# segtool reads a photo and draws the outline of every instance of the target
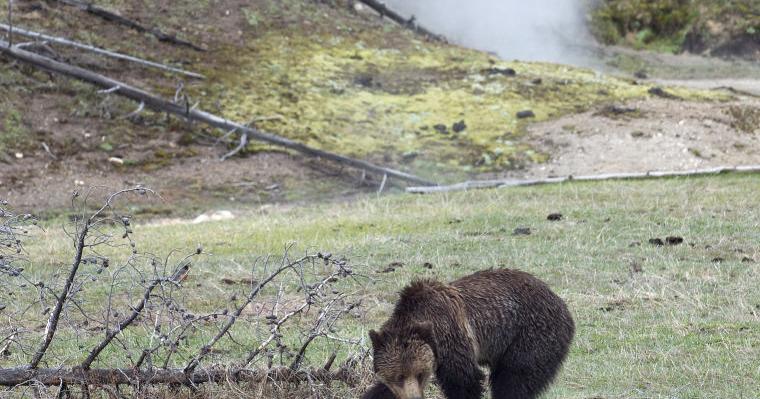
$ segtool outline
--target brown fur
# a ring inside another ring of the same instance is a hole
[[[565,358],[574,333],[574,323],[564,302],[551,291],[546,284],[527,273],[515,270],[504,269],[477,272],[448,284],[430,280],[416,281],[403,289],[390,319],[384,323],[379,332],[370,331],[374,352],[374,368],[380,382],[364,395],[364,399],[421,399],[429,377],[432,373],[448,399],[476,399],[482,397],[484,375],[478,366],[488,366],[491,370],[490,381],[493,399],[535,398],[550,384]]]

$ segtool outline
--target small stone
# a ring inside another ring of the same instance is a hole
[[[670,236],[666,237],[665,242],[669,245],[673,246],[681,244],[684,242],[684,238],[677,236]]]
[[[434,130],[442,134],[449,134],[447,126],[442,124],[437,124],[433,126]]]
[[[110,157],[109,159],[108,157],[108,162],[109,162],[116,165],[122,165],[124,164],[124,160],[120,158],[116,157]]]
[[[636,78],[641,79],[646,79],[648,78],[648,74],[646,70],[640,70],[636,72],[635,71],[634,75]]]
[[[511,68],[505,68],[491,67],[493,68],[488,68],[482,71],[485,73],[489,75],[517,76],[515,75],[517,74],[515,70]]]
[[[650,244],[658,246],[662,246],[664,245],[664,241],[662,239],[658,238],[652,238],[647,241],[650,243]]]
[[[547,216],[547,220],[552,221],[558,221],[562,220],[563,216],[561,213],[552,213]]]
[[[518,119],[531,118],[535,117],[535,113],[531,110],[525,110],[517,112],[516,116]]]
[[[467,126],[464,120],[462,120],[453,124],[452,129],[455,133],[459,133],[463,131],[467,128]]]
[[[513,230],[513,235],[517,236],[518,235],[528,235],[532,234],[532,232],[530,228],[526,227],[518,227]]]
[[[24,158],[24,154],[20,152],[16,152],[15,154],[15,158],[18,159],[22,159]]]

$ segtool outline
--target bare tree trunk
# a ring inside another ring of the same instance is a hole
[[[152,94],[124,83],[82,68],[56,61],[47,57],[20,49],[16,46],[10,47],[7,42],[0,41],[0,53],[51,72],[63,74],[111,90],[115,93],[142,103],[155,110],[166,112],[184,117],[190,120],[195,120],[226,131],[235,130],[246,134],[251,138],[294,150],[309,156],[323,158],[371,172],[426,186],[435,185],[435,183],[407,173],[392,169],[379,166],[368,162],[313,148],[286,138],[243,125],[203,111],[198,110],[187,105],[170,102]]]
[[[760,172],[760,165],[748,165],[744,166],[727,166],[703,169],[680,171],[659,171],[624,173],[614,173],[597,175],[567,176],[539,179],[515,180],[473,180],[446,186],[424,187],[409,187],[405,190],[409,193],[425,194],[430,193],[460,191],[478,189],[512,187],[559,183],[571,181],[599,181],[608,180],[639,179],[660,178],[682,176],[696,176],[735,172]]]
[[[92,52],[109,57],[123,60],[184,75],[199,79],[206,79],[203,75],[196,73],[158,63],[142,59],[124,54],[103,49],[63,38],[44,34],[14,27],[10,25],[0,24],[0,29],[8,30],[9,34],[12,32],[35,39],[39,39],[59,44],[77,48]]]
[[[416,23],[414,16],[408,19],[407,19],[388,7],[383,3],[377,0],[357,0],[379,13],[382,17],[387,17],[402,26],[406,27],[415,32],[431,38],[438,41],[446,42],[446,40],[443,36],[434,33]]]

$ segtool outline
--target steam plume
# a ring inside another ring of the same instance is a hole
[[[451,40],[465,46],[493,52],[505,59],[533,60],[577,64],[584,64],[584,58],[578,45],[586,42],[588,35],[585,23],[584,5],[586,0],[385,0],[388,6],[408,16],[414,15],[419,23],[433,31],[444,35]]]

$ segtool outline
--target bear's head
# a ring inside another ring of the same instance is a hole
[[[373,347],[374,371],[380,381],[399,399],[422,399],[425,388],[435,369],[435,345],[432,324],[428,322],[416,323],[401,329],[388,329],[377,332],[373,330],[369,332]]]

